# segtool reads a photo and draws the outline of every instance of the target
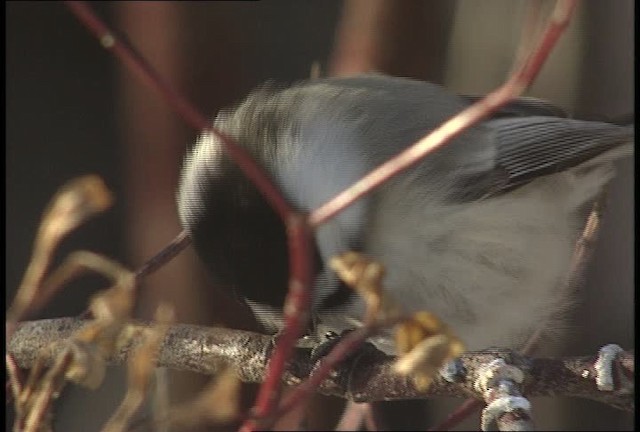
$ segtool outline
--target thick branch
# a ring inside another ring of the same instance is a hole
[[[337,370],[336,375],[320,384],[318,392],[361,402],[422,398],[438,396],[461,397],[480,397],[473,388],[476,372],[481,365],[496,358],[504,358],[508,362],[522,368],[527,376],[524,385],[525,396],[566,396],[592,399],[626,411],[634,410],[634,353],[621,352],[615,367],[616,391],[603,392],[596,389],[594,367],[595,356],[571,357],[559,359],[522,357],[510,352],[500,351],[465,353],[460,357],[466,373],[456,384],[449,382],[438,376],[426,391],[418,391],[409,378],[399,376],[391,370],[395,359],[372,348],[364,350]],[[214,375],[225,362],[234,365],[241,380],[247,382],[262,382],[272,345],[272,336],[234,330],[177,324],[169,328],[158,358],[157,366]],[[62,348],[51,348],[52,342],[67,339],[87,321],[71,318],[21,322],[7,347],[20,367],[28,369],[33,363],[40,352],[50,357]],[[287,384],[296,385],[309,376],[314,365],[310,360],[310,348],[296,348],[284,378]],[[110,360],[114,364],[123,364],[138,341],[135,339]],[[132,326],[146,325],[138,323]]]

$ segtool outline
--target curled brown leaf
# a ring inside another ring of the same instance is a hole
[[[432,313],[421,311],[396,326],[396,346],[399,356],[394,366],[394,370],[403,375],[407,375],[412,377],[417,388],[422,389],[428,388],[439,369],[443,366],[445,362],[458,356],[463,353],[464,347],[461,341],[449,330],[448,326]]]

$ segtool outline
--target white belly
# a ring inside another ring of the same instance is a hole
[[[551,330],[561,326],[561,311],[570,304],[570,299],[563,290],[576,240],[581,231],[583,221],[577,213],[578,208],[591,201],[612,176],[612,169],[608,164],[584,174],[578,169],[541,178],[508,194],[478,202],[445,207],[431,203],[419,204],[420,197],[407,194],[406,185],[399,191],[394,191],[392,186],[384,193],[369,232],[370,237],[366,252],[381,261],[388,269],[384,284],[387,291],[407,312],[426,310],[437,314],[462,339],[469,350],[481,349],[496,346],[517,348],[537,327],[546,322]],[[353,318],[360,316],[363,306],[358,300],[348,315],[324,316],[323,321],[331,328],[353,327]],[[381,348],[389,352],[388,344],[376,343]]]

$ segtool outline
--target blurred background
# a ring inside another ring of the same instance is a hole
[[[174,197],[183,153],[197,136],[155,94],[140,85],[58,2],[8,2],[6,7],[6,299],[9,303],[27,265],[40,216],[51,195],[66,181],[84,173],[98,173],[117,196],[114,207],[81,227],[65,240],[57,255],[59,260],[73,250],[86,249],[105,254],[135,269],[179,233]],[[320,75],[346,75],[372,70],[433,81],[461,93],[484,94],[504,81],[517,54],[520,35],[531,31],[524,19],[531,1],[493,0],[424,1],[362,0],[307,2],[288,0],[276,2],[97,2],[92,5],[107,22],[124,33],[145,57],[204,113],[213,116],[221,107],[237,102],[254,87],[268,80],[286,84],[310,77],[313,63],[319,65]],[[633,0],[610,2],[581,2],[569,29],[528,94],[547,99],[582,118],[611,119],[633,113],[634,81]],[[633,160],[620,163],[618,177],[611,186],[600,239],[565,340],[542,347],[545,356],[593,354],[603,344],[616,343],[627,349],[634,349],[633,237]],[[180,322],[256,329],[250,315],[211,284],[190,249],[147,280],[136,316],[148,320],[160,299],[174,302]],[[559,398],[534,399],[534,416],[539,430],[632,430],[632,416],[591,401]],[[112,367],[102,388],[94,393],[69,387],[56,404],[55,430],[94,431],[108,418],[123,395],[125,377],[122,369]],[[423,429],[446,417],[448,402],[407,401],[377,404],[382,422],[388,430]],[[70,285],[43,310],[38,318],[72,316],[82,312],[91,293],[106,286],[100,277],[86,277]],[[343,401],[318,396],[309,415],[309,428],[330,429],[340,414]],[[170,372],[171,402],[190,400],[208,379],[193,374]],[[245,403],[251,402],[256,386],[245,386]],[[478,428],[476,417],[459,428]],[[552,3],[535,1],[545,13]],[[200,430],[233,430],[232,425]]]

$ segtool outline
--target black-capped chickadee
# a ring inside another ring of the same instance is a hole
[[[320,331],[340,331],[357,326],[365,307],[357,294],[342,284],[328,267],[329,258],[347,251],[359,251],[382,262],[387,270],[384,285],[392,298],[408,312],[425,309],[436,314],[456,332],[470,350],[493,346],[516,347],[538,326],[568,302],[561,289],[589,205],[614,175],[613,160],[633,154],[633,127],[565,118],[561,110],[537,99],[521,97],[346,209],[315,232],[317,278],[313,290],[312,313]],[[214,126],[239,141],[268,171],[289,201],[303,211],[313,210],[468,106],[473,98],[452,94],[440,86],[415,80],[377,75],[365,75],[349,78],[313,80],[282,89],[266,86],[257,90],[235,108],[218,114]],[[196,249],[217,283],[245,299],[267,331],[277,331],[282,324],[281,310],[287,289],[288,263],[284,226],[272,209],[224,152],[218,139],[205,133],[186,158],[177,200],[182,225],[191,235]],[[384,334],[376,344],[388,353],[394,351]]]

